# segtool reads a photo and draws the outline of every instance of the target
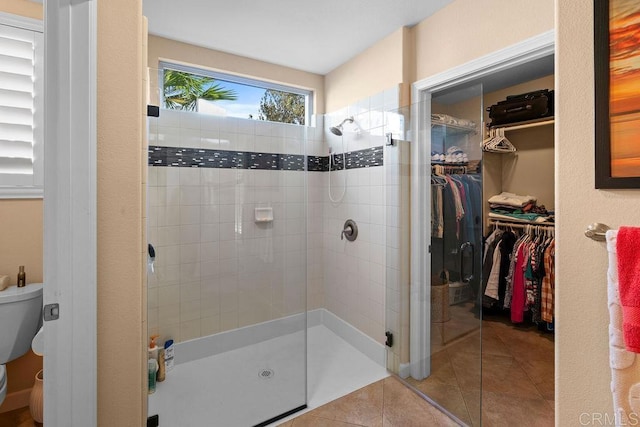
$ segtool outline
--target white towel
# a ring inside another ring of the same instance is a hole
[[[640,418],[640,360],[635,353],[626,350],[623,337],[622,326],[622,313],[618,288],[618,276],[616,242],[617,230],[610,230],[606,234],[609,261],[608,276],[608,306],[610,315],[609,336],[611,378],[611,385],[615,414],[616,426],[628,426],[633,421],[638,422]]]

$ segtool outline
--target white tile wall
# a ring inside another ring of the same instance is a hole
[[[382,344],[385,340],[384,332],[390,328],[396,333],[395,325],[399,323],[399,310],[389,311],[388,286],[394,294],[390,298],[399,300],[400,262],[400,228],[399,219],[401,187],[398,146],[384,148],[384,166],[324,173],[324,265],[325,307],[341,318]],[[391,131],[396,139],[405,138],[404,117],[398,109],[398,88],[393,88],[364,99],[339,111],[327,114],[325,118],[325,137],[334,152],[351,151],[385,145],[384,134]],[[355,220],[359,229],[359,235],[355,243],[340,239],[340,233],[345,220],[350,218]],[[329,133],[329,127],[339,124],[344,118],[354,115],[355,124],[345,124],[342,138]],[[330,178],[333,198],[338,198],[344,187],[345,173],[347,178],[344,200],[333,204],[328,198],[328,186]]]

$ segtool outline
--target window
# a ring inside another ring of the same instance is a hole
[[[292,87],[176,64],[160,62],[160,80],[162,84],[163,108],[193,111],[204,113],[303,125],[309,125],[311,116],[312,92]]]
[[[0,198],[42,198],[43,184],[43,104],[44,66],[42,23],[38,21],[5,15],[0,15]]]

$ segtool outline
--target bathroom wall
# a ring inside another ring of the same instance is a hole
[[[325,77],[326,112],[333,112],[348,105],[356,103],[360,100],[404,82],[409,82],[410,59],[412,56],[409,51],[412,46],[411,34],[409,28],[400,28],[361,53],[330,72]]]
[[[0,199],[0,234],[6,244],[0,245],[0,274],[11,276],[11,285],[15,285],[19,265],[25,265],[28,282],[43,282],[43,210],[42,199]],[[28,404],[29,391],[33,384],[35,375],[42,367],[42,357],[34,355],[30,350],[27,354],[7,364],[7,375],[12,378],[8,385],[8,397],[0,408],[1,413]],[[43,14],[42,5],[25,0],[0,0],[0,12],[9,13],[36,19],[42,19]]]
[[[235,55],[156,36],[149,35],[149,65],[154,70],[159,68],[159,61],[164,60],[211,69],[216,71],[269,81],[311,90],[314,94],[314,113],[319,115],[324,113],[325,109],[324,88],[324,76],[249,58]],[[151,73],[150,77],[152,86],[157,87],[157,74]],[[157,97],[152,93],[151,103],[158,103]]]
[[[0,12],[10,13],[13,14],[41,20],[43,19],[43,7],[41,3],[28,0],[0,0]]]
[[[303,153],[321,154],[322,132],[310,127],[162,109],[159,118],[150,118],[149,217],[148,240],[156,247],[156,273],[149,276],[148,303],[149,334],[159,333],[161,342],[169,338],[184,341],[305,311],[307,304],[305,254],[309,241],[309,307],[322,307],[321,255],[317,241],[322,231],[321,211],[317,210],[321,180],[311,172],[309,179],[309,234],[307,238],[307,200]],[[255,208],[272,207],[274,222],[256,223]],[[202,161],[192,162],[194,157],[202,157]]]
[[[506,2],[499,0],[488,0],[480,2],[472,0],[456,0],[412,28],[416,71],[412,75],[411,82],[420,80],[521,41],[554,28],[554,0],[542,0],[533,2],[526,0],[513,0]]]
[[[594,159],[595,143],[594,91],[593,6],[591,2],[569,2],[557,1],[556,82],[556,145],[557,149],[556,160],[557,255],[556,290],[557,294],[556,363],[556,414],[556,425],[595,425],[606,416],[612,421],[614,413],[611,396],[608,340],[607,271],[608,257],[605,243],[588,240],[583,234],[587,225],[597,221],[616,229],[623,225],[640,226],[640,193],[639,189],[599,190],[594,188]],[[576,352],[585,351],[588,357],[576,357]]]
[[[397,139],[405,138],[404,117],[398,113],[399,91],[397,86],[368,97],[364,97],[353,104],[325,116],[326,141],[332,150],[339,169],[324,174],[324,267],[325,307],[378,342],[384,344],[386,286],[388,277],[393,284],[399,281],[395,276],[399,269],[399,242],[400,236],[397,210],[399,205],[399,147],[385,147],[385,133],[392,131]],[[341,239],[341,232],[346,219],[353,219],[358,225],[358,238],[353,242]],[[353,116],[356,121],[344,125],[343,138],[328,132],[329,127],[337,125],[347,116]],[[347,152],[347,163],[353,168],[342,169],[342,152]],[[329,183],[332,197],[336,202],[329,199]],[[344,197],[340,200],[346,181]]]
[[[143,73],[146,68],[141,0],[111,0],[97,2],[97,124],[97,338],[97,417],[99,426],[142,425],[146,419],[146,388],[147,376],[146,351],[145,284],[146,237],[145,233],[146,165],[146,144],[143,127],[147,85]],[[126,102],[114,102],[115,93],[127,93]]]

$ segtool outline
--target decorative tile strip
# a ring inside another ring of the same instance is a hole
[[[304,155],[236,151],[173,147],[149,146],[149,166],[184,167],[225,168],[304,171]],[[345,153],[346,169],[351,169],[383,165],[383,146]],[[329,156],[307,156],[307,171],[329,171]],[[340,170],[344,169],[342,154],[334,154],[331,170]]]

